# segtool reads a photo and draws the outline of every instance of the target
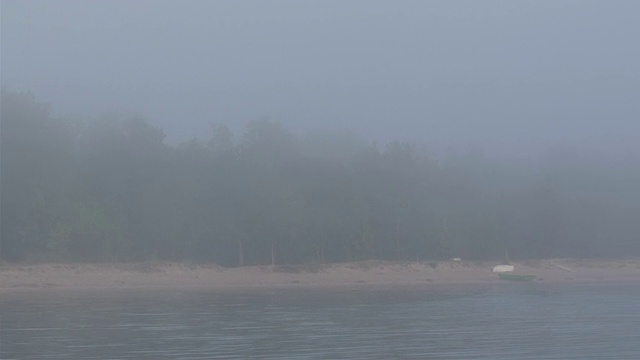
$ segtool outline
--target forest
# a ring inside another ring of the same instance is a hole
[[[49,105],[39,102],[33,94],[3,90],[1,103],[0,260],[15,262],[122,262],[155,260],[205,262],[228,266],[275,264],[327,263],[370,259],[423,261],[460,257],[466,259],[503,259],[507,250],[512,259],[571,257],[575,258],[640,256],[640,153],[611,153],[606,150],[556,146],[532,159],[489,158],[478,149],[466,149],[437,159],[411,143],[401,141],[379,144],[362,139],[356,134],[318,130],[296,135],[274,120],[249,121],[242,134],[234,134],[220,121],[203,138],[176,145],[166,144],[164,132],[142,118],[109,114],[89,120],[52,117]]]

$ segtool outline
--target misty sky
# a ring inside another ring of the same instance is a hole
[[[563,145],[638,151],[640,138],[640,1],[538,1],[326,1],[2,1],[2,85],[11,90],[31,90],[39,100],[52,103],[56,115],[73,114],[92,117],[114,110],[142,115],[166,132],[170,143],[209,136],[210,123],[227,123],[237,134],[247,122],[267,116],[298,133],[311,129],[347,130],[381,142],[395,139],[412,141],[438,151],[448,147],[478,146],[492,153],[527,154],[550,146]]]

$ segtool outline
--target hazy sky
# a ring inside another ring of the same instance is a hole
[[[166,132],[170,142],[207,137],[210,123],[227,123],[238,133],[247,121],[267,116],[298,132],[313,129],[345,129],[382,142],[393,139],[408,140],[433,148],[480,146],[490,151],[525,153],[558,144],[639,149],[640,131],[640,0],[584,1],[490,1],[344,1],[20,1],[2,0],[2,85],[10,89],[31,90],[37,98],[53,104],[55,113],[95,116],[113,110],[143,115]]]

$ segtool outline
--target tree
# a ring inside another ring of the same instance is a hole
[[[52,119],[49,114],[49,106],[38,102],[31,93],[13,93],[3,89],[1,103],[0,152],[2,156],[0,173],[2,177],[0,181],[1,206],[2,210],[1,232],[2,240],[2,259],[19,259],[31,253],[39,253],[45,251],[49,235],[55,225],[57,215],[63,206],[74,181],[74,141],[70,134],[59,119]]]

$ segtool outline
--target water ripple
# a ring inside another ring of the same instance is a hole
[[[321,293],[317,291],[301,290],[262,293],[216,294],[202,292],[134,295],[128,293],[85,295],[69,293],[48,298],[30,298],[28,294],[4,294],[1,300],[0,359],[247,359],[515,359],[601,359],[605,358],[640,359],[640,290],[599,285],[547,290],[523,286],[508,286],[479,291],[413,291],[409,293],[387,292],[349,292]]]

